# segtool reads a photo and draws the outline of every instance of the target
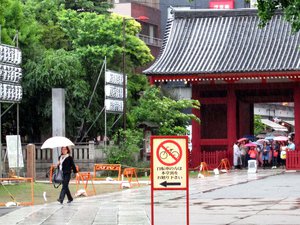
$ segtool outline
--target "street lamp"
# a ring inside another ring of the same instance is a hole
[[[126,46],[126,34],[125,30],[126,26],[126,21],[129,20],[138,20],[145,21],[149,19],[148,17],[144,16],[140,16],[136,18],[131,17],[125,18],[127,17],[123,17],[122,31],[123,37],[123,47],[122,64],[123,82],[123,129],[125,132],[126,128],[126,76],[125,72],[126,62],[126,54],[125,50]]]

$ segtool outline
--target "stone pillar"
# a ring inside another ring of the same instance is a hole
[[[94,141],[89,141],[89,160],[94,161],[95,157],[95,145]]]
[[[28,144],[26,148],[27,152],[27,177],[32,177],[35,182],[36,176],[36,156],[35,145],[33,144]]]
[[[65,136],[65,90],[61,88],[53,88],[52,91],[52,136]],[[60,148],[56,148],[54,149],[53,150],[53,164],[57,164],[59,153],[60,155]]]

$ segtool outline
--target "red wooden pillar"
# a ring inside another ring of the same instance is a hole
[[[194,121],[192,121],[192,147],[191,158],[190,163],[191,161],[190,167],[193,168],[197,167],[200,163],[201,149],[200,145],[201,133],[201,126],[198,122]],[[192,88],[192,99],[199,99],[198,92],[196,89],[197,88]],[[194,109],[192,111],[197,117],[201,119],[201,115],[200,110]]]
[[[295,128],[295,136],[294,140],[296,148],[296,150],[300,151],[300,87],[298,86],[297,85],[294,89],[294,110]]]
[[[239,128],[237,132],[238,138],[245,136],[243,135],[252,134],[253,132],[252,126],[251,124],[253,120],[253,104],[247,103],[241,101],[238,103],[237,110],[239,116],[237,117],[239,118],[237,122],[237,128]]]
[[[236,97],[235,90],[231,87],[232,88],[229,87],[227,91],[227,144],[228,142],[227,147],[228,155],[232,158],[233,145],[236,140],[237,140],[236,133],[237,123],[236,114],[237,106],[236,102]]]

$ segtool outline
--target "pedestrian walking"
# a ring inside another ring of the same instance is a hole
[[[58,199],[56,200],[62,204],[66,195],[67,195],[68,201],[68,203],[71,203],[73,200],[73,198],[70,192],[69,187],[69,183],[71,176],[72,169],[77,176],[77,170],[73,159],[71,155],[70,157],[70,151],[69,147],[66,146],[61,148],[61,155],[59,156],[59,160],[58,165],[59,169],[63,171],[63,177],[62,188]]]

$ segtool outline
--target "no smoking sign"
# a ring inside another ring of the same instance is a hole
[[[187,185],[187,142],[188,138],[185,136],[151,136],[151,144],[152,152],[151,150],[152,174],[153,178],[152,182],[153,184],[153,188],[159,190],[168,190],[172,189],[179,190],[186,189]]]

